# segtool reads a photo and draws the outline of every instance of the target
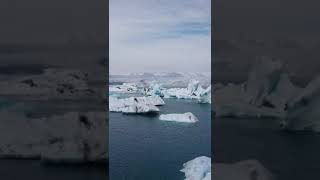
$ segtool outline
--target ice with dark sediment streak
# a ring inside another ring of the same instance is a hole
[[[199,121],[197,117],[193,114],[190,112],[186,112],[188,113],[178,114],[161,114],[159,118],[160,120],[165,121],[170,121],[181,122],[190,123],[194,123],[198,121]]]
[[[159,112],[159,108],[156,106],[164,105],[165,103],[160,96],[149,96],[137,97],[123,98],[123,99],[115,97],[109,96],[109,111],[114,112],[121,112],[131,114],[140,114],[151,113],[155,113]]]

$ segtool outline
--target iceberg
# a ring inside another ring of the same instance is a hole
[[[156,83],[157,82],[152,82],[149,88],[145,89],[145,94],[151,96],[163,96],[162,91],[163,87],[162,89],[161,85]]]
[[[161,97],[155,96],[154,96],[133,97],[121,99],[116,97],[110,96],[109,97],[109,111],[114,112],[121,112],[129,114],[138,114],[151,113],[155,113],[159,112],[159,108],[155,106],[160,106],[165,104]]]
[[[159,117],[160,120],[165,121],[174,121],[179,122],[194,123],[198,121],[199,121],[197,117],[193,114],[190,112],[186,112],[188,113],[178,114],[161,114]]]
[[[161,94],[165,97],[163,98],[168,98],[187,99],[192,99],[196,100],[200,103],[211,103],[211,86],[205,89],[201,86],[199,81],[191,79],[189,83],[187,87],[188,88],[175,88],[163,89],[161,92]]]
[[[204,89],[200,91],[199,96],[198,102],[201,103],[207,103],[211,104],[211,86],[210,86],[206,89]]]
[[[185,173],[185,180],[211,180],[211,158],[204,156],[200,156],[183,164],[183,167],[185,167],[181,170],[180,171]]]

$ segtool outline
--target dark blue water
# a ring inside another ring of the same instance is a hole
[[[194,102],[185,100],[165,99],[166,105],[159,108],[162,114],[173,113],[178,113],[191,112],[195,114],[200,121],[193,124],[172,122],[160,121],[157,116],[124,115],[120,113],[110,113],[109,126],[109,155],[110,159],[109,164],[110,179],[113,180],[167,180],[184,180],[184,173],[179,171],[184,163],[196,157],[203,155],[211,157],[211,113],[210,105],[206,104],[198,104]]]

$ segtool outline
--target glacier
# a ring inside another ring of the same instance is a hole
[[[181,122],[190,123],[194,123],[198,121],[199,121],[197,117],[193,114],[190,112],[186,112],[188,113],[178,114],[161,114],[159,117],[160,120],[165,121],[170,121]]]

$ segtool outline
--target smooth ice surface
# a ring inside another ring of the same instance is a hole
[[[186,112],[188,113],[178,114],[161,114],[159,118],[160,120],[165,121],[172,121],[181,122],[190,123],[194,123],[198,121],[199,121],[197,117],[193,114],[190,112]]]
[[[181,170],[180,171],[185,173],[185,180],[211,180],[211,158],[204,156],[200,156],[183,164],[183,167],[185,167]]]

